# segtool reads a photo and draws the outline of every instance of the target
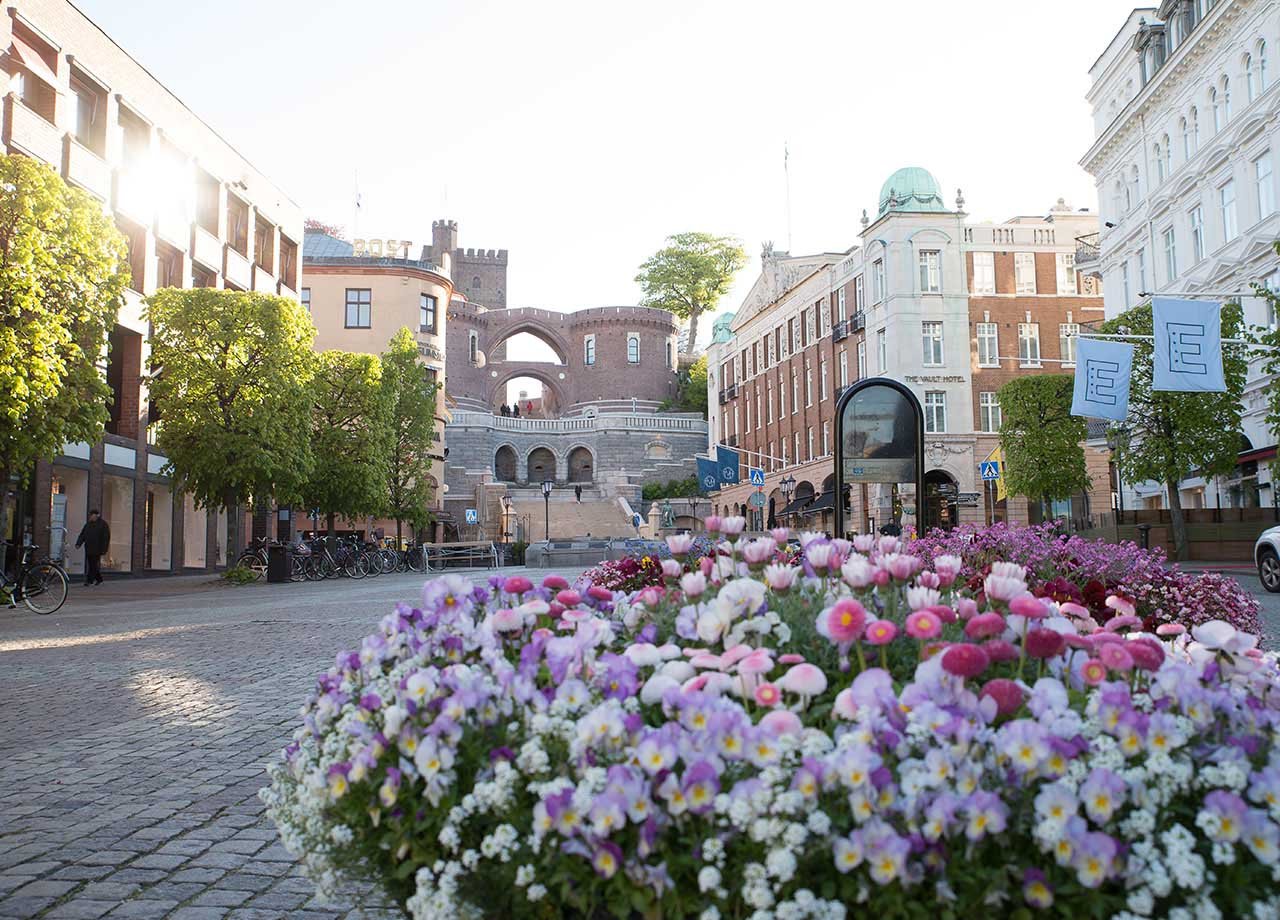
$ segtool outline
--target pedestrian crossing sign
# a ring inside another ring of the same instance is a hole
[[[750,483],[752,486],[763,487],[765,484],[765,477],[763,469],[759,468],[749,468]]]
[[[998,461],[988,460],[982,462],[980,467],[981,471],[981,478],[985,481],[990,481],[1000,479],[999,469],[999,465]]]
[[[467,508],[465,512],[465,520],[467,524],[474,524],[478,523],[478,513],[476,508]]]

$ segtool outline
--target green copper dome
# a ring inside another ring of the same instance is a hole
[[[713,343],[721,343],[730,341],[733,337],[731,325],[735,317],[735,313],[723,313],[713,322]]]
[[[942,199],[939,185],[934,177],[925,169],[918,167],[906,167],[897,170],[887,179],[881,188],[879,202],[879,214],[883,215],[888,210],[915,212],[942,212],[947,210]]]

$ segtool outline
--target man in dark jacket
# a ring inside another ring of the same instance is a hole
[[[88,520],[82,529],[75,544],[77,548],[84,546],[86,562],[86,585],[102,584],[103,580],[100,569],[100,558],[109,550],[110,540],[110,527],[99,515],[98,510],[94,509],[89,512]]]

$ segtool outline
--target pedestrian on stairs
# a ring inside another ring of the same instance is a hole
[[[581,504],[582,492],[582,488],[580,484],[574,486],[575,496],[577,503]]]
[[[517,418],[521,417],[520,407],[518,401],[513,404],[513,417]]]

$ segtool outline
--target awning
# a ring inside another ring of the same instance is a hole
[[[815,500],[815,495],[807,495],[793,500],[776,513],[779,515],[788,515],[801,512],[805,507]]]
[[[1242,464],[1248,462],[1254,462],[1271,459],[1277,456],[1278,445],[1271,445],[1271,446],[1239,452],[1237,464]]]
[[[58,90],[58,80],[42,56],[31,46],[15,33],[12,37],[12,43],[8,51],[10,57],[54,90]]]
[[[823,492],[816,499],[804,509],[801,513],[807,515],[826,511],[833,510],[834,506],[834,492]]]

